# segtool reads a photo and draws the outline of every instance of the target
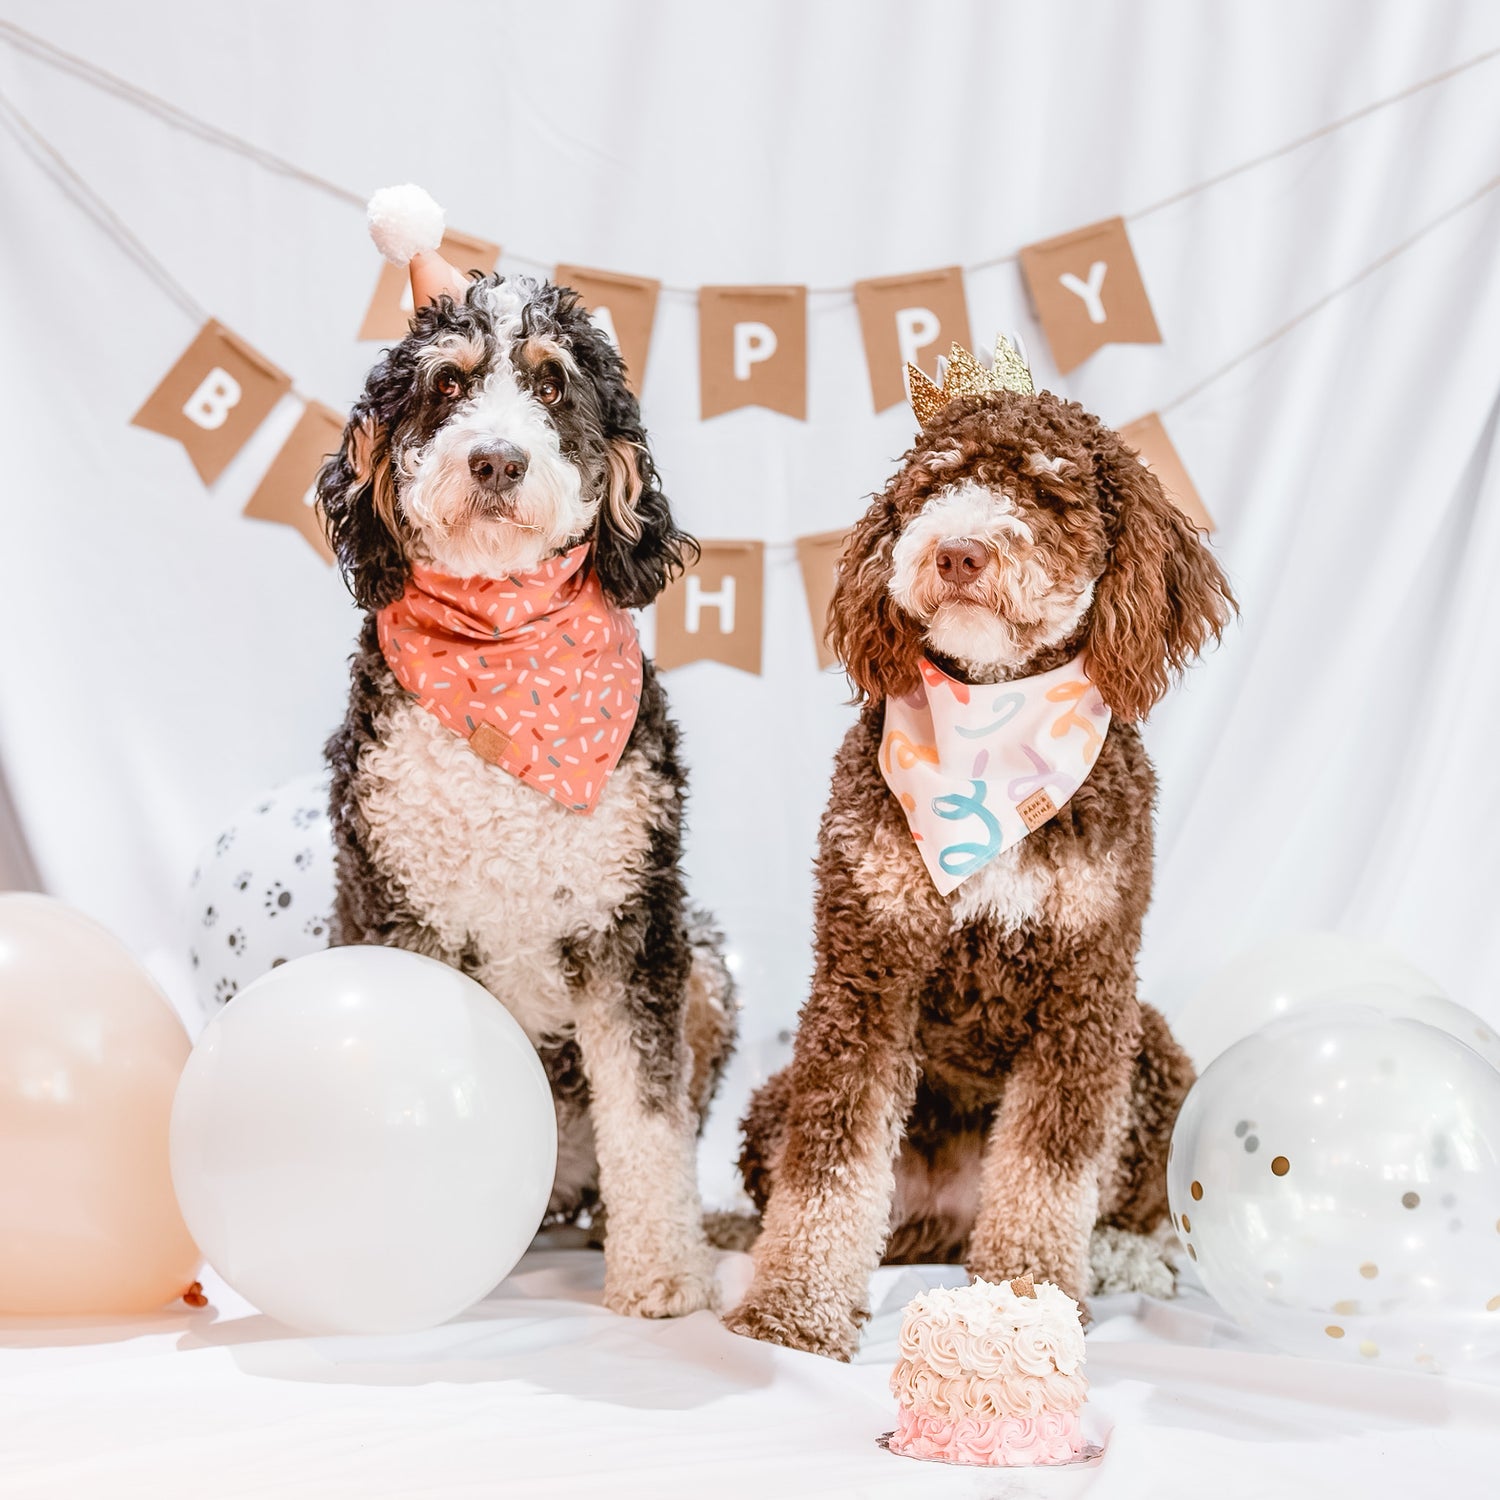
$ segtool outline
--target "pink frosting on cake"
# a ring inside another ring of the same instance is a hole
[[[985,1419],[974,1417],[947,1418],[920,1416],[906,1408],[899,1409],[897,1427],[888,1440],[889,1451],[914,1458],[972,1465],[1002,1465],[1011,1466],[1061,1464],[1075,1460],[1085,1449],[1078,1412],[1042,1412],[1034,1416]]]
[[[887,1443],[890,1451],[913,1457],[976,1465],[1058,1464],[1072,1461],[1084,1451],[1079,1415],[1088,1390],[1083,1372],[1084,1342],[1078,1306],[1054,1285],[1023,1280],[995,1286],[979,1279],[966,1288],[938,1289],[919,1295],[906,1308],[900,1335],[901,1357],[889,1382],[899,1404],[899,1424]]]

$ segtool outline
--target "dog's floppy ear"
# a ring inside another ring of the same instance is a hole
[[[371,407],[361,402],[350,416],[339,452],[325,462],[316,479],[318,500],[329,540],[354,600],[365,609],[376,610],[399,599],[407,583],[408,567],[399,536],[386,432]]]
[[[918,685],[922,645],[917,631],[889,594],[893,549],[900,529],[895,507],[887,496],[879,496],[852,530],[841,555],[828,615],[828,642],[855,688],[855,701],[875,701],[909,692]]]
[[[1163,490],[1159,480],[1114,433],[1105,433],[1098,449],[1097,478],[1104,490],[1110,550],[1104,573],[1097,584],[1085,648],[1089,675],[1112,712],[1128,722],[1144,718],[1180,671],[1211,639],[1218,640],[1237,606],[1229,584],[1205,541]]]
[[[607,492],[598,516],[595,543],[595,568],[606,595],[619,607],[638,608],[649,605],[699,552],[697,541],[676,527],[668,500],[662,492],[638,416],[633,423],[613,424],[607,454]]]

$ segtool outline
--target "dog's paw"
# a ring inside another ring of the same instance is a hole
[[[805,1307],[796,1311],[784,1310],[752,1297],[724,1316],[722,1322],[729,1331],[764,1342],[849,1363],[858,1345],[858,1328],[851,1319],[832,1315],[829,1310]]]
[[[717,1287],[712,1264],[707,1263],[674,1270],[654,1269],[649,1273],[633,1277],[606,1278],[604,1305],[620,1315],[650,1318],[673,1318],[704,1310],[717,1310]]]

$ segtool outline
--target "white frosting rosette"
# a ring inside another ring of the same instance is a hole
[[[891,1377],[891,1390],[902,1406],[919,1415],[948,1420],[1034,1417],[1047,1412],[1075,1413],[1084,1403],[1088,1387],[1082,1372],[1085,1350],[1079,1305],[1050,1282],[1036,1283],[1033,1295],[1019,1294],[1009,1283],[992,1284],[978,1278],[968,1287],[935,1289],[919,1295],[906,1308],[900,1335],[901,1358]]]

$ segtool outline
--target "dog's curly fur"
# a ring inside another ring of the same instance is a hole
[[[514,1013],[538,1047],[553,1087],[559,1127],[559,1167],[549,1212],[555,1221],[608,1210],[605,1302],[619,1311],[674,1316],[712,1303],[712,1263],[701,1228],[695,1170],[695,1139],[735,1037],[735,1002],[718,935],[687,904],[680,864],[686,774],[660,679],[646,661],[639,712],[626,750],[592,813],[582,817],[482,759],[400,688],[379,647],[375,613],[402,595],[413,559],[460,576],[518,573],[587,539],[604,594],[621,608],[649,604],[697,547],[674,524],[619,357],[568,288],[493,275],[475,280],[461,302],[446,297],[416,313],[408,337],[378,361],[317,486],[329,536],[356,602],[367,611],[354,658],[347,716],[328,744],[337,871],[335,942],[392,944],[437,957],[474,976]],[[528,459],[522,479],[498,494],[477,479],[473,445],[503,440]]]
[[[753,1284],[728,1326],[768,1341],[848,1359],[867,1311],[867,1278],[883,1252],[892,1259],[963,1258],[971,1271],[994,1280],[1029,1272],[1081,1298],[1090,1290],[1089,1244],[1095,1225],[1147,1233],[1166,1215],[1164,1153],[1193,1070],[1159,1015],[1137,1001],[1136,959],[1152,876],[1154,776],[1136,726],[1186,662],[1225,627],[1235,602],[1211,553],[1121,438],[1072,402],[1008,392],[955,399],[937,415],[849,537],[830,611],[830,637],[865,707],[838,754],[817,857],[816,968],[790,1065],[757,1092],[745,1120],[741,1174],[764,1215]],[[885,698],[915,689],[924,651],[949,673],[975,683],[1031,676],[1060,666],[1080,652],[1114,719],[1092,773],[1058,815],[943,898],[937,893],[877,765]],[[969,582],[949,583],[934,559],[953,537],[982,545],[983,570]]]

